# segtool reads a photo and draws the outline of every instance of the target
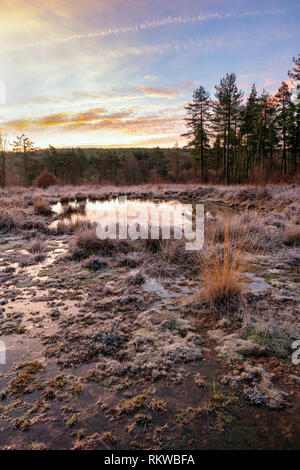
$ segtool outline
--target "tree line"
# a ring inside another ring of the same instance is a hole
[[[300,79],[300,57],[293,59],[293,66],[288,73],[290,82],[283,82],[277,91],[272,95],[264,90],[259,94],[254,84],[246,100],[242,91],[238,89],[235,73],[227,74],[215,87],[214,99],[202,85],[194,91],[192,101],[185,107],[187,132],[182,135],[189,141],[184,148],[179,148],[177,144],[171,149],[152,148],[122,149],[84,149],[80,148],[60,149],[51,146],[47,149],[36,149],[33,141],[22,133],[13,143],[13,152],[7,152],[7,138],[0,132],[0,187],[9,184],[32,185],[37,177],[46,169],[55,175],[62,184],[102,183],[127,184],[138,184],[156,182],[191,182],[196,181],[208,183],[254,183],[294,181],[299,173]]]
[[[291,82],[283,82],[274,96],[264,90],[259,95],[254,83],[247,99],[243,102],[243,92],[238,89],[235,73],[227,74],[215,87],[215,96],[213,100],[203,86],[199,86],[194,92],[192,101],[186,106],[186,118],[187,132],[182,135],[188,138],[188,146],[192,151],[194,171],[199,174],[201,181],[209,180],[213,171],[216,181],[223,181],[227,184],[247,182],[253,183],[258,179],[286,179],[298,173],[299,146],[300,102],[300,58],[293,58],[293,67],[288,73]]]
[[[13,152],[3,152],[3,176],[1,180],[1,151],[0,155],[0,185],[5,187],[4,183],[29,186],[33,184],[38,176],[46,169],[55,176],[60,183],[73,185],[91,183],[138,184],[168,181],[173,182],[190,181],[193,175],[193,161],[189,150],[176,147],[172,149],[150,148],[116,149],[78,148],[58,149],[50,145],[48,149],[36,149],[33,142],[24,134],[16,138]]]

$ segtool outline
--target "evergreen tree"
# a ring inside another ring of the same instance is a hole
[[[224,175],[226,184],[229,184],[229,168],[231,161],[232,146],[235,140],[236,132],[232,133],[232,125],[237,118],[240,108],[243,92],[237,88],[236,81],[236,75],[233,73],[226,75],[215,88],[216,90],[215,94],[216,100],[214,108],[215,112],[215,120],[223,126],[224,146]]]
[[[7,147],[7,136],[6,136],[0,132],[0,186],[4,188],[6,185],[6,167],[7,151],[6,153]]]
[[[24,179],[25,185],[28,185],[30,182],[30,166],[32,162],[31,156],[34,149],[34,144],[29,137],[26,137],[23,133],[22,135],[17,137],[13,144],[14,151],[20,154],[21,155]]]
[[[294,108],[291,98],[292,93],[290,91],[287,83],[283,81],[275,96],[277,107],[277,112],[276,121],[278,129],[280,142],[282,148],[281,169],[286,177],[287,171],[287,153],[289,146],[292,128],[292,124]]]
[[[192,153],[194,160],[195,171],[200,173],[202,179],[204,177],[205,155],[208,144],[208,124],[210,108],[210,94],[201,86],[195,90],[193,94],[193,101],[186,106],[187,116],[185,120],[187,124],[188,132],[182,135],[191,139],[187,146],[193,148]]]
[[[294,102],[294,123],[292,131],[291,161],[291,173],[294,174],[297,172],[298,166],[298,160],[300,152],[300,54],[298,58],[293,57],[294,66],[292,70],[289,70],[288,74],[294,86],[295,93]]]

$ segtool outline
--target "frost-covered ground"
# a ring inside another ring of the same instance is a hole
[[[153,449],[238,448],[296,448],[299,443],[299,366],[292,362],[292,342],[300,338],[299,323],[299,186],[240,187],[161,185],[123,188],[86,186],[82,187],[51,187],[46,190],[15,188],[5,190],[0,195],[0,340],[6,344],[6,364],[0,364],[0,443],[1,448]],[[196,253],[187,254],[180,242],[153,244],[146,242],[98,244],[87,221],[72,226],[60,221],[55,231],[53,223],[61,218],[50,210],[52,205],[62,200],[65,210],[74,198],[84,205],[85,200],[104,200],[118,195],[153,200],[179,200],[183,202],[204,202],[209,211],[206,217],[207,237],[212,231],[216,236],[215,246],[211,239],[206,257],[223,248],[224,214],[232,220],[237,239],[243,238],[242,253],[249,258],[246,272],[240,275],[241,292],[238,301],[212,306],[203,295],[204,267]]]

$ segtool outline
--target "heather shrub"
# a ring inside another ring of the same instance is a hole
[[[71,250],[73,254],[76,258],[85,258],[95,254],[101,256],[112,256],[116,254],[121,252],[126,253],[130,251],[130,247],[127,241],[123,240],[105,239],[100,239],[97,235],[95,229],[91,229],[87,228],[89,229],[81,230],[76,233],[75,239],[73,241],[71,245]]]
[[[287,224],[284,229],[283,234],[283,241],[285,245],[290,246],[295,246],[295,247],[300,245],[300,226],[295,224]]]
[[[36,179],[35,181],[35,185],[40,188],[42,188],[44,189],[49,187],[50,186],[56,185],[58,181],[57,180],[56,176],[49,172],[45,169]]]
[[[0,211],[0,233],[8,233],[16,229],[18,224],[17,225],[17,221],[6,211]]]
[[[51,215],[52,211],[50,206],[48,202],[40,198],[39,198],[34,201],[34,210],[35,214],[40,215],[44,215],[46,216]]]

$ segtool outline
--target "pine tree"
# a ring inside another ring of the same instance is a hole
[[[7,151],[6,153],[7,147],[7,136],[1,133],[1,130],[0,133],[0,186],[4,188],[6,185],[6,167]]]
[[[26,137],[23,133],[22,135],[17,137],[13,144],[14,151],[18,153],[20,153],[22,160],[23,172],[24,176],[25,184],[26,185],[30,183],[30,175],[29,175],[31,160],[31,155],[34,149],[34,144],[29,137]]]
[[[194,167],[196,172],[200,172],[201,177],[203,179],[205,163],[205,154],[208,143],[208,122],[210,111],[210,94],[201,86],[195,90],[193,94],[193,101],[186,106],[187,115],[185,119],[188,128],[188,132],[182,135],[191,139],[187,146],[192,148],[192,153],[194,160]]]
[[[292,82],[295,87],[294,111],[294,123],[292,133],[291,164],[291,173],[294,174],[297,172],[298,166],[298,159],[300,152],[300,54],[298,58],[293,57],[294,66],[292,70],[289,70],[288,74]]]
[[[282,83],[275,96],[275,98],[277,105],[277,114],[276,119],[282,150],[281,166],[281,170],[284,174],[285,177],[287,173],[287,153],[289,145],[290,139],[290,135],[293,117],[293,104],[291,100],[291,95],[292,95],[286,82],[282,82]]]
[[[232,143],[234,142],[235,136],[232,132],[232,125],[236,118],[240,108],[243,92],[237,88],[236,81],[236,75],[232,73],[230,74],[226,74],[226,77],[221,79],[220,83],[215,87],[216,91],[215,94],[216,100],[214,108],[216,117],[215,119],[223,125],[224,145],[224,165],[223,163],[224,171],[225,183],[229,184],[229,171]]]

